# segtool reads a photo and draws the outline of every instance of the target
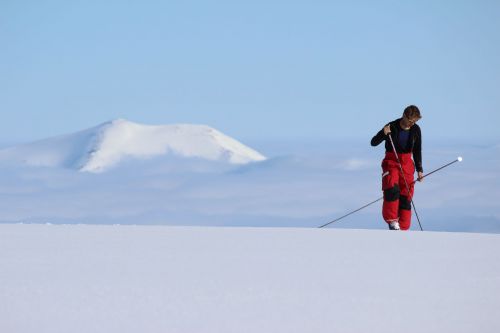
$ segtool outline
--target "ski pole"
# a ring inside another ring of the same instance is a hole
[[[443,166],[432,171],[425,175],[420,179],[422,179],[440,170],[457,162],[461,162],[463,159],[463,158],[459,156],[458,158],[453,161]],[[415,184],[418,180],[419,179],[412,181],[412,184]]]
[[[318,227],[318,228],[322,228],[328,225],[338,221],[344,218],[361,210],[383,199],[383,197],[381,197],[359,208],[344,215],[332,221]]]
[[[383,196],[363,206],[344,215],[332,221],[322,225],[317,228],[322,228],[326,226],[336,222],[363,209],[383,199]],[[421,178],[422,179],[438,171],[442,170],[442,169],[451,165],[457,162],[461,162],[463,160],[462,157],[458,157],[457,159],[438,168],[428,173]],[[419,180],[415,180],[412,184],[416,183]]]
[[[423,229],[417,212],[412,196],[410,196],[410,189],[408,184],[406,180],[405,174],[400,161],[393,142],[392,137],[389,132],[389,134],[388,134],[393,150],[393,151],[396,156],[397,161],[400,168],[401,174],[405,184],[408,193],[408,197],[410,198],[411,205],[413,206],[416,217],[421,231],[423,231]]]

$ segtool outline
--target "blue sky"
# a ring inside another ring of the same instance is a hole
[[[0,142],[27,141],[79,130],[116,118],[151,124],[186,123],[207,124],[239,139],[322,139],[355,138],[367,141],[385,123],[398,117],[406,105],[415,104],[422,108],[424,139],[445,140],[457,138],[485,142],[500,142],[498,131],[500,96],[500,1],[224,1],[42,1],[2,0],[0,4]]]

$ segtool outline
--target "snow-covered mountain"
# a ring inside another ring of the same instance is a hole
[[[233,164],[243,164],[266,159],[263,155],[232,138],[208,126],[186,124],[153,126],[135,123],[122,119],[118,119],[83,131],[0,150],[0,164],[20,164],[32,166],[59,167],[70,168],[90,172],[101,172],[119,164],[123,160],[133,158],[148,158],[164,155],[169,155],[183,158],[192,157],[213,161],[221,161]]]

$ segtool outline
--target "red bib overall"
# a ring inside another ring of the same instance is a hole
[[[409,230],[411,223],[411,200],[414,190],[414,176],[415,168],[414,163],[411,157],[411,153],[399,153],[398,156],[402,166],[403,174],[401,172],[396,156],[393,152],[386,152],[385,158],[382,162],[382,167],[383,171],[382,178],[382,189],[384,192],[384,199],[382,213],[384,220],[388,223],[398,220],[401,230]],[[404,179],[406,179],[410,192],[408,192]]]

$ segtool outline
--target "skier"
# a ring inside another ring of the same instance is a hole
[[[411,105],[406,107],[401,118],[395,120],[386,125],[371,139],[371,146],[378,146],[384,139],[386,152],[385,157],[382,162],[382,188],[384,195],[382,214],[384,219],[388,225],[390,230],[409,230],[411,223],[411,202],[414,191],[414,178],[415,168],[418,173],[417,177],[418,181],[423,181],[423,175],[421,145],[421,132],[420,128],[416,123],[421,117],[420,111],[417,106]],[[389,135],[392,139],[397,155],[393,150],[392,144]],[[398,163],[398,156],[400,164]]]

